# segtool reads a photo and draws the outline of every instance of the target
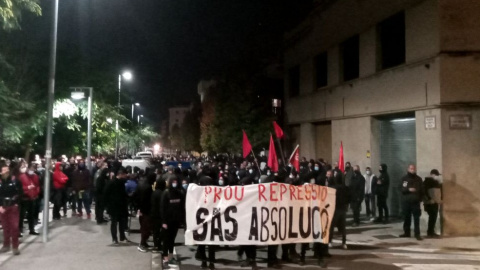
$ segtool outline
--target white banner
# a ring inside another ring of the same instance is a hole
[[[200,244],[209,245],[273,245],[289,243],[304,243],[319,242],[328,243],[329,231],[335,208],[335,189],[309,184],[298,186],[280,183],[268,183],[243,186],[229,186],[225,187],[189,185],[186,198],[186,217],[187,228],[185,234],[185,245],[196,245]]]

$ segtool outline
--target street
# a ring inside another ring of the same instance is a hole
[[[25,235],[20,246],[21,255],[13,256],[11,252],[0,255],[0,268],[6,270],[55,269],[86,269],[90,270],[103,269],[161,269],[160,262],[160,254],[144,253],[137,251],[136,247],[140,241],[138,218],[132,218],[132,231],[129,237],[131,243],[112,246],[109,225],[97,225],[94,220],[68,216],[68,217],[51,223],[50,239],[47,244],[43,244],[41,236],[34,237],[29,235]],[[401,222],[397,221],[387,225],[367,223],[355,228],[348,227],[347,238],[348,250],[341,249],[341,244],[338,239],[334,240],[333,246],[330,250],[332,257],[326,260],[328,269],[372,269],[437,270],[447,269],[476,270],[480,269],[480,239],[476,237],[461,237],[437,239],[425,239],[419,242],[413,238],[406,239],[397,237],[401,232]],[[195,247],[183,246],[183,229],[177,236],[176,253],[180,263],[179,268],[183,270],[200,269],[200,262],[194,259]],[[221,246],[216,254],[217,258],[216,269],[244,269],[237,260],[236,247],[226,248]],[[316,264],[316,260],[312,258],[312,251],[307,251],[307,258],[305,267],[294,264],[284,264],[282,269],[321,269]],[[266,247],[258,247],[257,252],[258,267],[267,269],[266,261],[267,251]],[[178,268],[172,265],[172,269]]]

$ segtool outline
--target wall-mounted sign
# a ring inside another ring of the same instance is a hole
[[[425,129],[436,129],[436,117],[434,116],[426,116],[425,119]]]
[[[368,158],[372,157],[371,156],[371,152],[368,150],[367,149],[366,156]]]
[[[471,115],[451,115],[449,118],[449,125],[450,129],[471,129],[472,127],[472,119]]]

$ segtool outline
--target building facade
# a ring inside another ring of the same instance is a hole
[[[401,215],[399,186],[400,177],[405,174],[408,164],[415,163],[420,177],[426,177],[433,168],[440,170],[443,178],[443,235],[480,235],[480,144],[480,20],[480,0],[330,0],[317,2],[316,7],[301,24],[285,35],[284,63],[285,69],[285,122],[288,126],[292,145],[300,144],[301,155],[310,158],[323,158],[331,162],[338,160],[340,143],[343,143],[345,161],[360,165],[363,172],[368,165],[377,173],[379,164],[386,163],[389,167],[391,180],[389,204],[394,215]]]
[[[186,107],[175,107],[169,108],[169,134],[172,134],[172,130],[175,125],[179,127],[181,127],[185,118],[186,114],[192,109],[192,106],[188,106]]]

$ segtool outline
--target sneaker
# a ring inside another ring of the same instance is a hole
[[[126,238],[124,239],[119,241],[120,243],[125,244],[132,242],[128,239]]]
[[[5,253],[9,251],[10,251],[10,247],[3,246],[0,250],[0,253]]]
[[[237,260],[238,262],[242,262],[243,260],[243,256],[241,255],[237,255]]]
[[[113,240],[112,243],[113,246],[118,246],[119,244],[120,243],[116,240]]]
[[[162,264],[162,269],[169,269],[169,266],[168,261],[163,261]]]
[[[144,245],[139,245],[137,248],[137,250],[144,253],[148,252],[147,246],[146,248]]]
[[[345,251],[346,250],[348,249],[348,246],[345,244],[343,244],[342,247]]]
[[[14,248],[13,251],[13,255],[20,255],[20,252],[18,248]]]
[[[37,235],[35,236],[41,235],[39,233],[34,231],[30,231],[30,233],[28,234],[33,235]]]

